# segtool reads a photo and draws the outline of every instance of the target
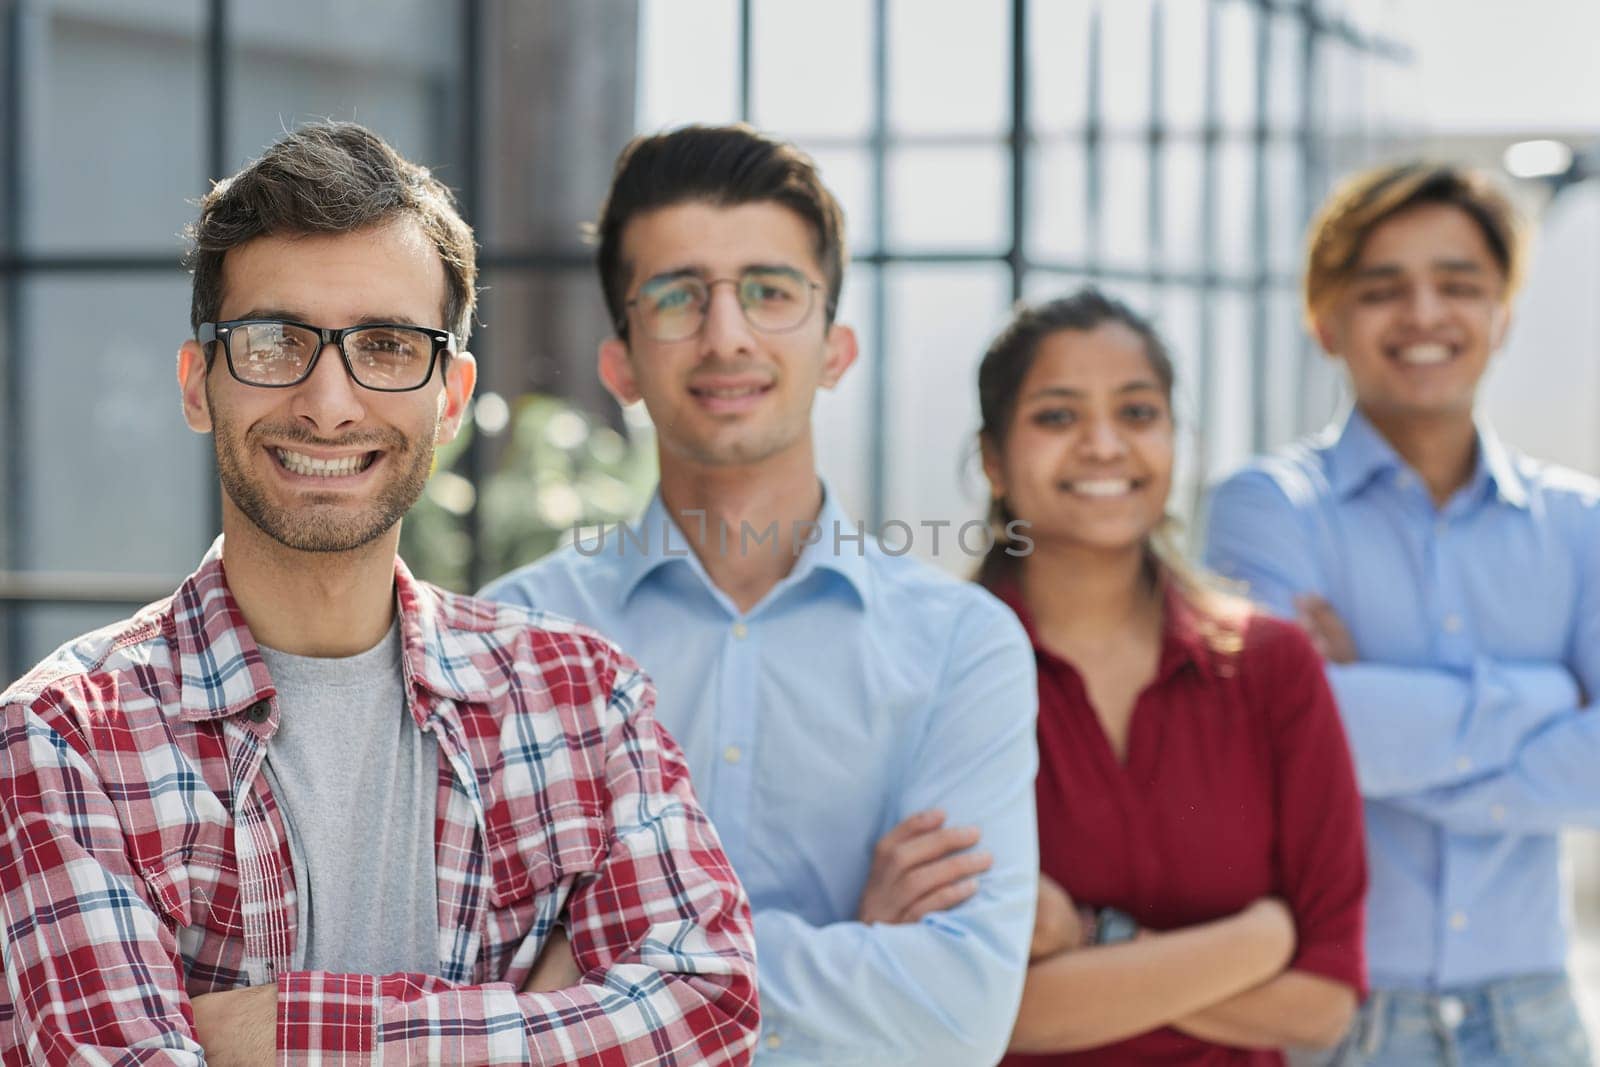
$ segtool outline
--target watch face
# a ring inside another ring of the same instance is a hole
[[[1115,908],[1103,907],[1098,914],[1097,944],[1113,944],[1131,940],[1137,935],[1139,928],[1137,923],[1130,915]]]

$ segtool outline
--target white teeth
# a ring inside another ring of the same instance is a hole
[[[1428,365],[1441,363],[1447,361],[1451,354],[1449,345],[1431,343],[1412,345],[1404,348],[1399,352],[1399,357],[1402,362],[1415,365]]]
[[[365,469],[368,460],[365,454],[331,459],[321,459],[279,448],[275,452],[285,467],[294,473],[307,476],[326,477],[348,476]]]
[[[736,388],[700,388],[695,391],[703,395],[718,398],[734,398],[754,395],[761,392],[761,387],[738,387]]]
[[[1133,481],[1126,479],[1102,479],[1087,481],[1077,481],[1069,483],[1069,490],[1080,495],[1095,497],[1110,497],[1124,495],[1131,492],[1133,488]]]

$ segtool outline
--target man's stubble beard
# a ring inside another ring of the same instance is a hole
[[[342,445],[357,443],[384,450],[381,462],[398,466],[369,505],[353,514],[317,504],[315,491],[305,494],[314,502],[293,510],[271,503],[264,486],[248,473],[247,456],[260,449],[261,430],[270,428],[272,439],[283,442],[332,444],[295,428],[255,427],[241,439],[230,421],[213,410],[213,437],[220,481],[230,500],[258,529],[283,546],[303,552],[333,553],[353,551],[378,539],[395,526],[421,496],[432,468],[437,425],[414,442],[398,431],[364,434],[343,439]]]

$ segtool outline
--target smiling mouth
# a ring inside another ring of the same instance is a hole
[[[279,447],[271,450],[281,466],[290,472],[301,476],[329,478],[352,476],[367,469],[379,455],[377,451],[327,459],[314,457]]]
[[[1063,489],[1076,495],[1094,498],[1113,498],[1129,495],[1143,487],[1143,480],[1106,478],[1100,479],[1071,481],[1062,483]]]
[[[1453,347],[1442,343],[1425,343],[1402,347],[1393,355],[1400,363],[1410,366],[1428,366],[1441,364],[1449,361],[1455,354]]]
[[[724,387],[690,386],[690,393],[697,397],[716,400],[735,400],[763,394],[771,389],[771,384],[755,384],[751,385]]]

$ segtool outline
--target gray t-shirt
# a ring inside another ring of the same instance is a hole
[[[439,758],[436,737],[419,729],[407,708],[397,625],[372,649],[348,658],[311,658],[260,648],[278,696],[280,724],[267,749],[264,768],[287,827],[292,859],[297,874],[299,935],[292,963],[298,969],[382,975],[399,972],[438,974],[439,964],[435,838]]]

